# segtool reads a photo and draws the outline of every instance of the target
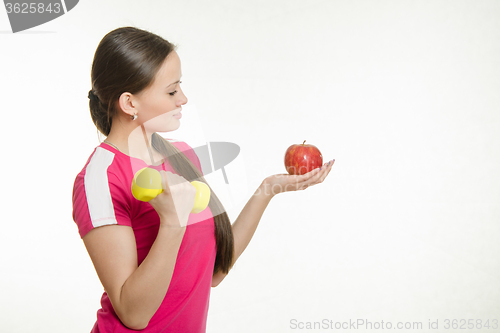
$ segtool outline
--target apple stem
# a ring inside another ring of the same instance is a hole
[[[302,145],[304,145],[306,141],[305,139]]]

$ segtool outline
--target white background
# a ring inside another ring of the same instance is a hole
[[[251,243],[224,282],[212,291],[207,332],[295,332],[291,319],[305,323],[326,319],[341,323],[362,319],[374,322],[423,322],[422,332],[427,332],[429,320],[438,322],[443,332],[446,319],[489,320],[491,330],[444,330],[448,332],[492,332],[492,320],[500,317],[500,1],[367,1],[223,0],[201,1],[81,1],[74,9],[58,19],[20,33],[12,34],[5,9],[0,8],[0,86],[2,137],[2,230],[0,234],[0,315],[2,332],[89,332],[94,323],[102,288],[72,219],[71,195],[74,178],[100,141],[89,114],[87,93],[90,88],[90,69],[96,46],[106,33],[121,26],[134,26],[154,32],[177,44],[182,63],[183,88],[189,100],[179,130],[164,136],[183,140],[195,147],[210,141],[230,141],[241,146],[241,154],[227,169],[230,183],[239,186],[225,187],[220,170],[206,177],[224,202],[233,222],[263,178],[284,171],[283,156],[288,146],[305,140],[321,149],[325,160],[337,159],[327,181],[304,191],[279,195],[272,200]]]

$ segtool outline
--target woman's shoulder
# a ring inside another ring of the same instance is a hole
[[[121,183],[120,179],[125,178],[126,174],[130,172],[131,166],[131,162],[123,158],[117,150],[105,144],[102,143],[94,148],[80,172],[78,174],[76,178],[85,179],[104,178],[107,180]]]
[[[165,140],[166,140],[172,144],[189,159],[190,159],[193,164],[201,171],[202,173],[200,160],[195,149],[185,141],[175,139],[165,138]]]
[[[166,140],[170,143],[174,145],[176,147],[181,151],[183,152],[186,150],[192,150],[193,148],[186,142],[181,140],[168,138],[163,138]]]

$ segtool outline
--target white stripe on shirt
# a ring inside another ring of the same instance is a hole
[[[112,224],[117,224],[112,200],[110,192],[107,174],[108,167],[112,164],[115,154],[101,147],[97,147],[95,152],[87,166],[84,179],[84,183],[90,217],[93,225],[95,227]]]

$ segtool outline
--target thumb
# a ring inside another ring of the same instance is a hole
[[[162,170],[161,169],[160,173],[162,181],[162,188],[166,193],[170,193],[170,189],[168,179],[168,175],[166,171]]]

